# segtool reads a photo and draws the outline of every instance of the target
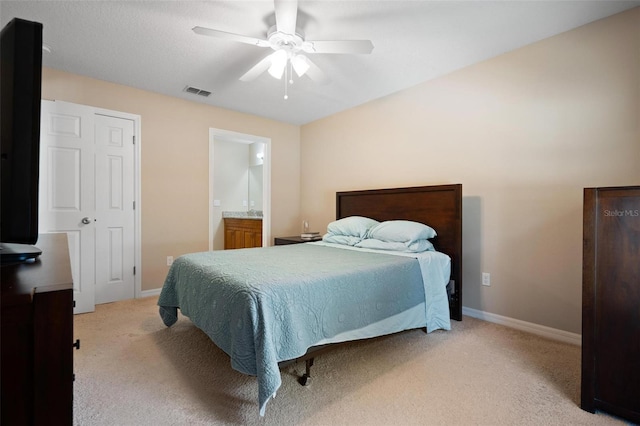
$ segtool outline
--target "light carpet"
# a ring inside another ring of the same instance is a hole
[[[283,383],[275,399],[269,402],[263,419],[258,414],[256,378],[232,370],[228,357],[184,316],[172,328],[166,328],[158,315],[155,297],[97,305],[96,312],[74,316],[74,335],[81,340],[81,349],[74,352],[74,424],[79,425],[470,425],[622,425],[624,421],[603,413],[591,414],[580,409],[580,348],[469,317],[453,322],[451,332],[437,331],[429,334],[416,330],[341,346],[315,359],[310,386],[302,387],[295,379],[304,372],[304,362],[282,369]]]

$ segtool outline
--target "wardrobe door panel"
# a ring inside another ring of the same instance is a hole
[[[586,188],[584,193],[583,290],[583,323],[582,388],[581,407],[588,411],[601,409],[634,421],[640,421],[640,187],[618,187],[614,188]]]
[[[640,216],[639,197],[633,197],[626,191],[612,191],[602,191],[598,198],[598,207],[596,270],[596,339],[595,352],[596,398],[616,406],[625,407],[640,412]]]

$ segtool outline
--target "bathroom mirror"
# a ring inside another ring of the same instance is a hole
[[[260,212],[264,209],[262,204],[263,196],[263,166],[264,160],[265,144],[261,142],[255,142],[249,145],[249,151],[248,174],[247,178],[248,182],[248,203],[247,210],[251,212],[256,211]]]
[[[250,166],[248,169],[248,208],[250,212],[252,210],[259,211],[263,210],[262,202],[263,198],[263,164]]]

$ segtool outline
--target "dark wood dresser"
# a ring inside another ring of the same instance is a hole
[[[584,189],[583,252],[582,377],[581,392],[581,407],[587,411],[603,410],[640,424],[640,186],[627,187],[591,188]]]
[[[73,377],[73,347],[79,347],[79,342],[73,343],[73,286],[66,233],[58,234],[41,234],[36,245],[43,253],[35,262],[29,263],[2,265],[1,273],[1,425],[72,425]]]

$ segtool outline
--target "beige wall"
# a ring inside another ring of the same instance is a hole
[[[141,177],[142,231],[142,291],[162,287],[167,271],[166,256],[178,256],[188,252],[208,250],[208,161],[209,127],[271,138],[272,150],[271,190],[272,194],[271,228],[273,235],[288,235],[298,229],[300,200],[299,127],[141,90],[45,68],[43,72],[43,99],[60,100],[141,115],[142,133]]]
[[[326,229],[326,224],[335,218],[335,191],[451,183],[463,183],[464,209],[463,303],[467,307],[575,333],[581,333],[582,192],[584,187],[640,184],[640,7],[588,25],[336,115],[303,126],[301,132],[301,214],[311,222],[314,229]],[[491,287],[481,287],[481,272],[491,272]]]

